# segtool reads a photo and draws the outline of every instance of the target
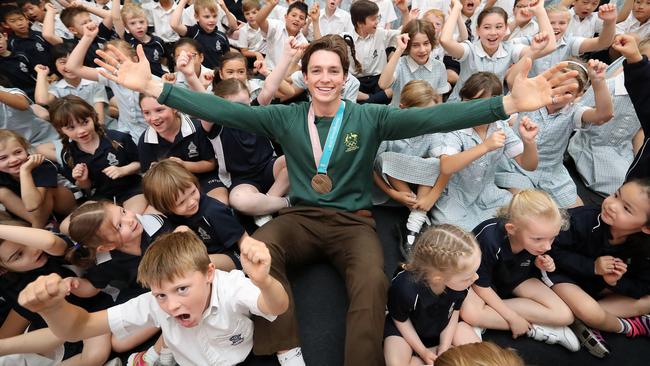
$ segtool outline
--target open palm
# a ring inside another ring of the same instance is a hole
[[[112,45],[108,45],[107,51],[98,50],[97,53],[102,59],[95,59],[95,63],[107,71],[99,71],[103,76],[129,89],[143,93],[146,91],[146,87],[152,76],[149,63],[140,44],[136,49],[138,58],[138,62],[133,61],[118,49]]]

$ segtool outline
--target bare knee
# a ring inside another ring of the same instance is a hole
[[[475,326],[479,324],[481,318],[480,314],[482,312],[474,306],[462,306],[460,310],[460,318],[466,323],[470,325]]]

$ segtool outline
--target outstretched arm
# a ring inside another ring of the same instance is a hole
[[[43,22],[43,29],[42,34],[44,39],[50,44],[55,45],[63,43],[63,39],[55,34],[55,20],[56,10],[52,4],[46,2],[45,7],[46,13]]]
[[[447,54],[456,59],[459,59],[463,57],[465,49],[453,36],[454,29],[456,26],[460,17],[462,6],[459,0],[452,0],[451,5],[452,6],[447,20],[443,26],[440,37],[440,43],[447,53]]]
[[[98,32],[98,26],[92,22],[85,25],[86,28],[83,36],[70,54],[67,61],[66,67],[73,73],[80,78],[94,81],[98,81],[98,71],[97,69],[84,66],[83,63],[85,56]]]
[[[598,60],[589,60],[588,65],[589,75],[594,93],[595,107],[585,111],[582,116],[582,121],[585,123],[600,125],[610,121],[614,114],[612,98],[605,79],[605,73],[608,65]]]
[[[613,43],[616,32],[616,5],[612,4],[605,4],[599,7],[598,15],[601,20],[603,20],[603,27],[598,37],[590,38],[585,39],[580,46],[579,53],[582,54],[588,52],[592,52],[608,48]]]
[[[294,37],[290,37],[284,44],[283,53],[277,65],[267,77],[261,91],[257,97],[257,100],[260,105],[266,105],[270,104],[284,79],[285,76],[295,56],[306,48],[307,44],[298,44],[298,41]]]
[[[0,225],[0,237],[1,239],[13,242],[33,248],[40,249],[51,255],[60,256],[64,254],[68,246],[64,240],[51,232],[47,230],[37,228],[8,225]]]
[[[278,0],[269,0],[264,7],[260,9],[256,16],[256,21],[265,36],[268,31],[269,24],[268,23],[268,17],[278,3]]]
[[[12,108],[24,111],[28,109],[30,104],[28,98],[24,95],[20,93],[13,93],[6,91],[0,90],[0,103],[4,104]]]
[[[180,0],[176,8],[174,9],[170,18],[170,25],[172,29],[182,37],[184,37],[187,33],[187,28],[182,22],[182,17],[184,8],[187,4],[188,0]]]

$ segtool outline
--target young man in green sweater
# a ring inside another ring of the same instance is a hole
[[[282,365],[303,365],[291,290],[285,268],[310,262],[323,252],[345,278],[349,301],[345,347],[345,365],[383,365],[382,341],[387,288],[387,279],[383,271],[383,254],[370,210],[373,160],[381,140],[394,140],[430,133],[456,130],[507,118],[511,113],[535,110],[547,104],[564,102],[566,91],[578,89],[576,84],[562,85],[575,74],[558,72],[567,65],[561,64],[534,79],[526,78],[531,62],[528,58],[509,95],[419,109],[399,109],[381,105],[359,105],[341,100],[341,91],[345,81],[349,64],[347,46],[340,36],[326,36],[310,44],[302,58],[302,70],[312,99],[311,103],[254,107],[233,103],[212,95],[197,93],[152,79],[147,61],[138,45],[139,62],[135,63],[109,46],[112,56],[101,51],[98,64],[106,69],[105,76],[129,88],[157,98],[159,102],[201,119],[275,138],[282,145],[289,169],[291,188],[290,195],[295,206],[281,211],[279,216],[259,229],[252,237],[267,243],[272,257],[271,274],[283,284],[290,297],[290,309],[273,323],[256,318],[254,352],[258,354],[277,354]]]

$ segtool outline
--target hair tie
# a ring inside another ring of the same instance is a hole
[[[77,250],[83,247],[84,246],[79,243],[73,240],[73,249]]]

